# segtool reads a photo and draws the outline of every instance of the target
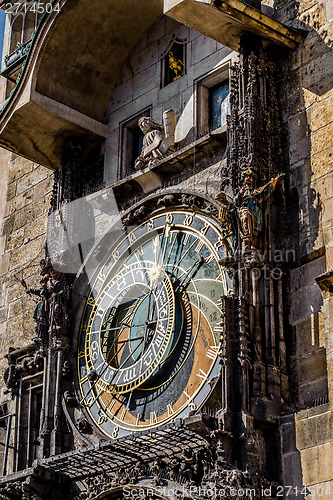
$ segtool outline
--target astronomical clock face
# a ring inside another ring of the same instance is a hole
[[[153,216],[144,223],[128,231],[127,235],[118,241],[97,273],[86,303],[80,330],[78,357],[78,373],[82,401],[91,418],[103,433],[114,438],[133,432],[156,428],[179,417],[184,418],[192,411],[203,405],[219,375],[220,367],[218,355],[222,337],[219,298],[227,292],[227,281],[219,263],[226,255],[225,243],[221,236],[221,230],[217,222],[204,214],[183,210],[168,210]]]

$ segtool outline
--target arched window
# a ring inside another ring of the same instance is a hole
[[[22,40],[22,32],[24,15],[25,14],[21,13],[16,18],[13,23],[12,27],[11,38],[10,53],[14,51],[17,48],[17,44],[21,42]]]

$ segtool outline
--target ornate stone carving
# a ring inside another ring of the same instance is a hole
[[[240,48],[240,61],[232,67],[230,83],[230,115],[227,120],[228,126],[228,139],[229,143],[227,169],[223,172],[224,180],[224,188],[228,183],[228,179],[231,179],[231,184],[234,191],[239,188],[241,181],[241,172],[248,168],[255,167],[264,181],[268,181],[272,177],[283,170],[284,163],[282,149],[282,138],[277,91],[278,87],[279,73],[277,66],[268,52],[264,50],[260,38],[251,34],[244,34],[241,39]]]
[[[9,365],[4,374],[4,380],[7,387],[12,389],[17,385],[20,376],[30,375],[28,374],[34,373],[42,369],[43,365],[43,359],[39,352],[37,352],[32,356],[27,356],[21,359],[19,363],[16,363],[16,359],[9,353],[7,356]]]
[[[71,379],[73,374],[72,366],[72,362],[68,360],[65,360],[62,367],[62,374],[65,379]]]
[[[88,422],[84,417],[79,418],[76,423],[78,430],[82,433],[87,433],[91,432],[91,426]]]
[[[161,159],[174,145],[175,140],[174,137],[176,125],[176,117],[173,110],[168,110],[163,113],[163,125],[161,125],[151,118],[145,117],[140,118],[138,124],[144,135],[142,150],[140,155],[135,162],[135,169],[139,170],[147,166],[152,166],[157,161]]]
[[[58,336],[66,336],[68,332],[69,324],[68,310],[69,294],[69,285],[64,275],[63,275],[53,268],[50,268],[49,272],[50,276],[49,284],[50,300],[50,309],[49,330],[52,334],[56,334]]]

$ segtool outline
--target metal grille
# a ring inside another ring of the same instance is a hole
[[[104,471],[109,473],[119,470],[119,467],[131,467],[137,463],[147,463],[159,457],[175,457],[182,454],[184,446],[189,447],[195,450],[207,444],[206,440],[193,431],[185,427],[182,420],[177,420],[174,424],[164,426],[153,432],[144,431],[125,438],[121,438],[105,442],[101,442],[91,446],[42,460],[36,460],[33,465],[42,467],[64,475],[72,479],[77,480],[98,474]]]

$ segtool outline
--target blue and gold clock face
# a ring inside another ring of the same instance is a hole
[[[103,433],[112,438],[133,432],[155,428],[178,417],[184,418],[192,411],[203,405],[220,373],[219,353],[223,336],[219,298],[228,292],[228,282],[219,261],[227,256],[228,244],[222,237],[219,223],[213,218],[201,213],[184,210],[171,210],[158,213],[142,224],[132,228],[112,248],[108,257],[98,271],[87,301],[80,328],[78,360],[78,373],[82,402],[91,418]]]

